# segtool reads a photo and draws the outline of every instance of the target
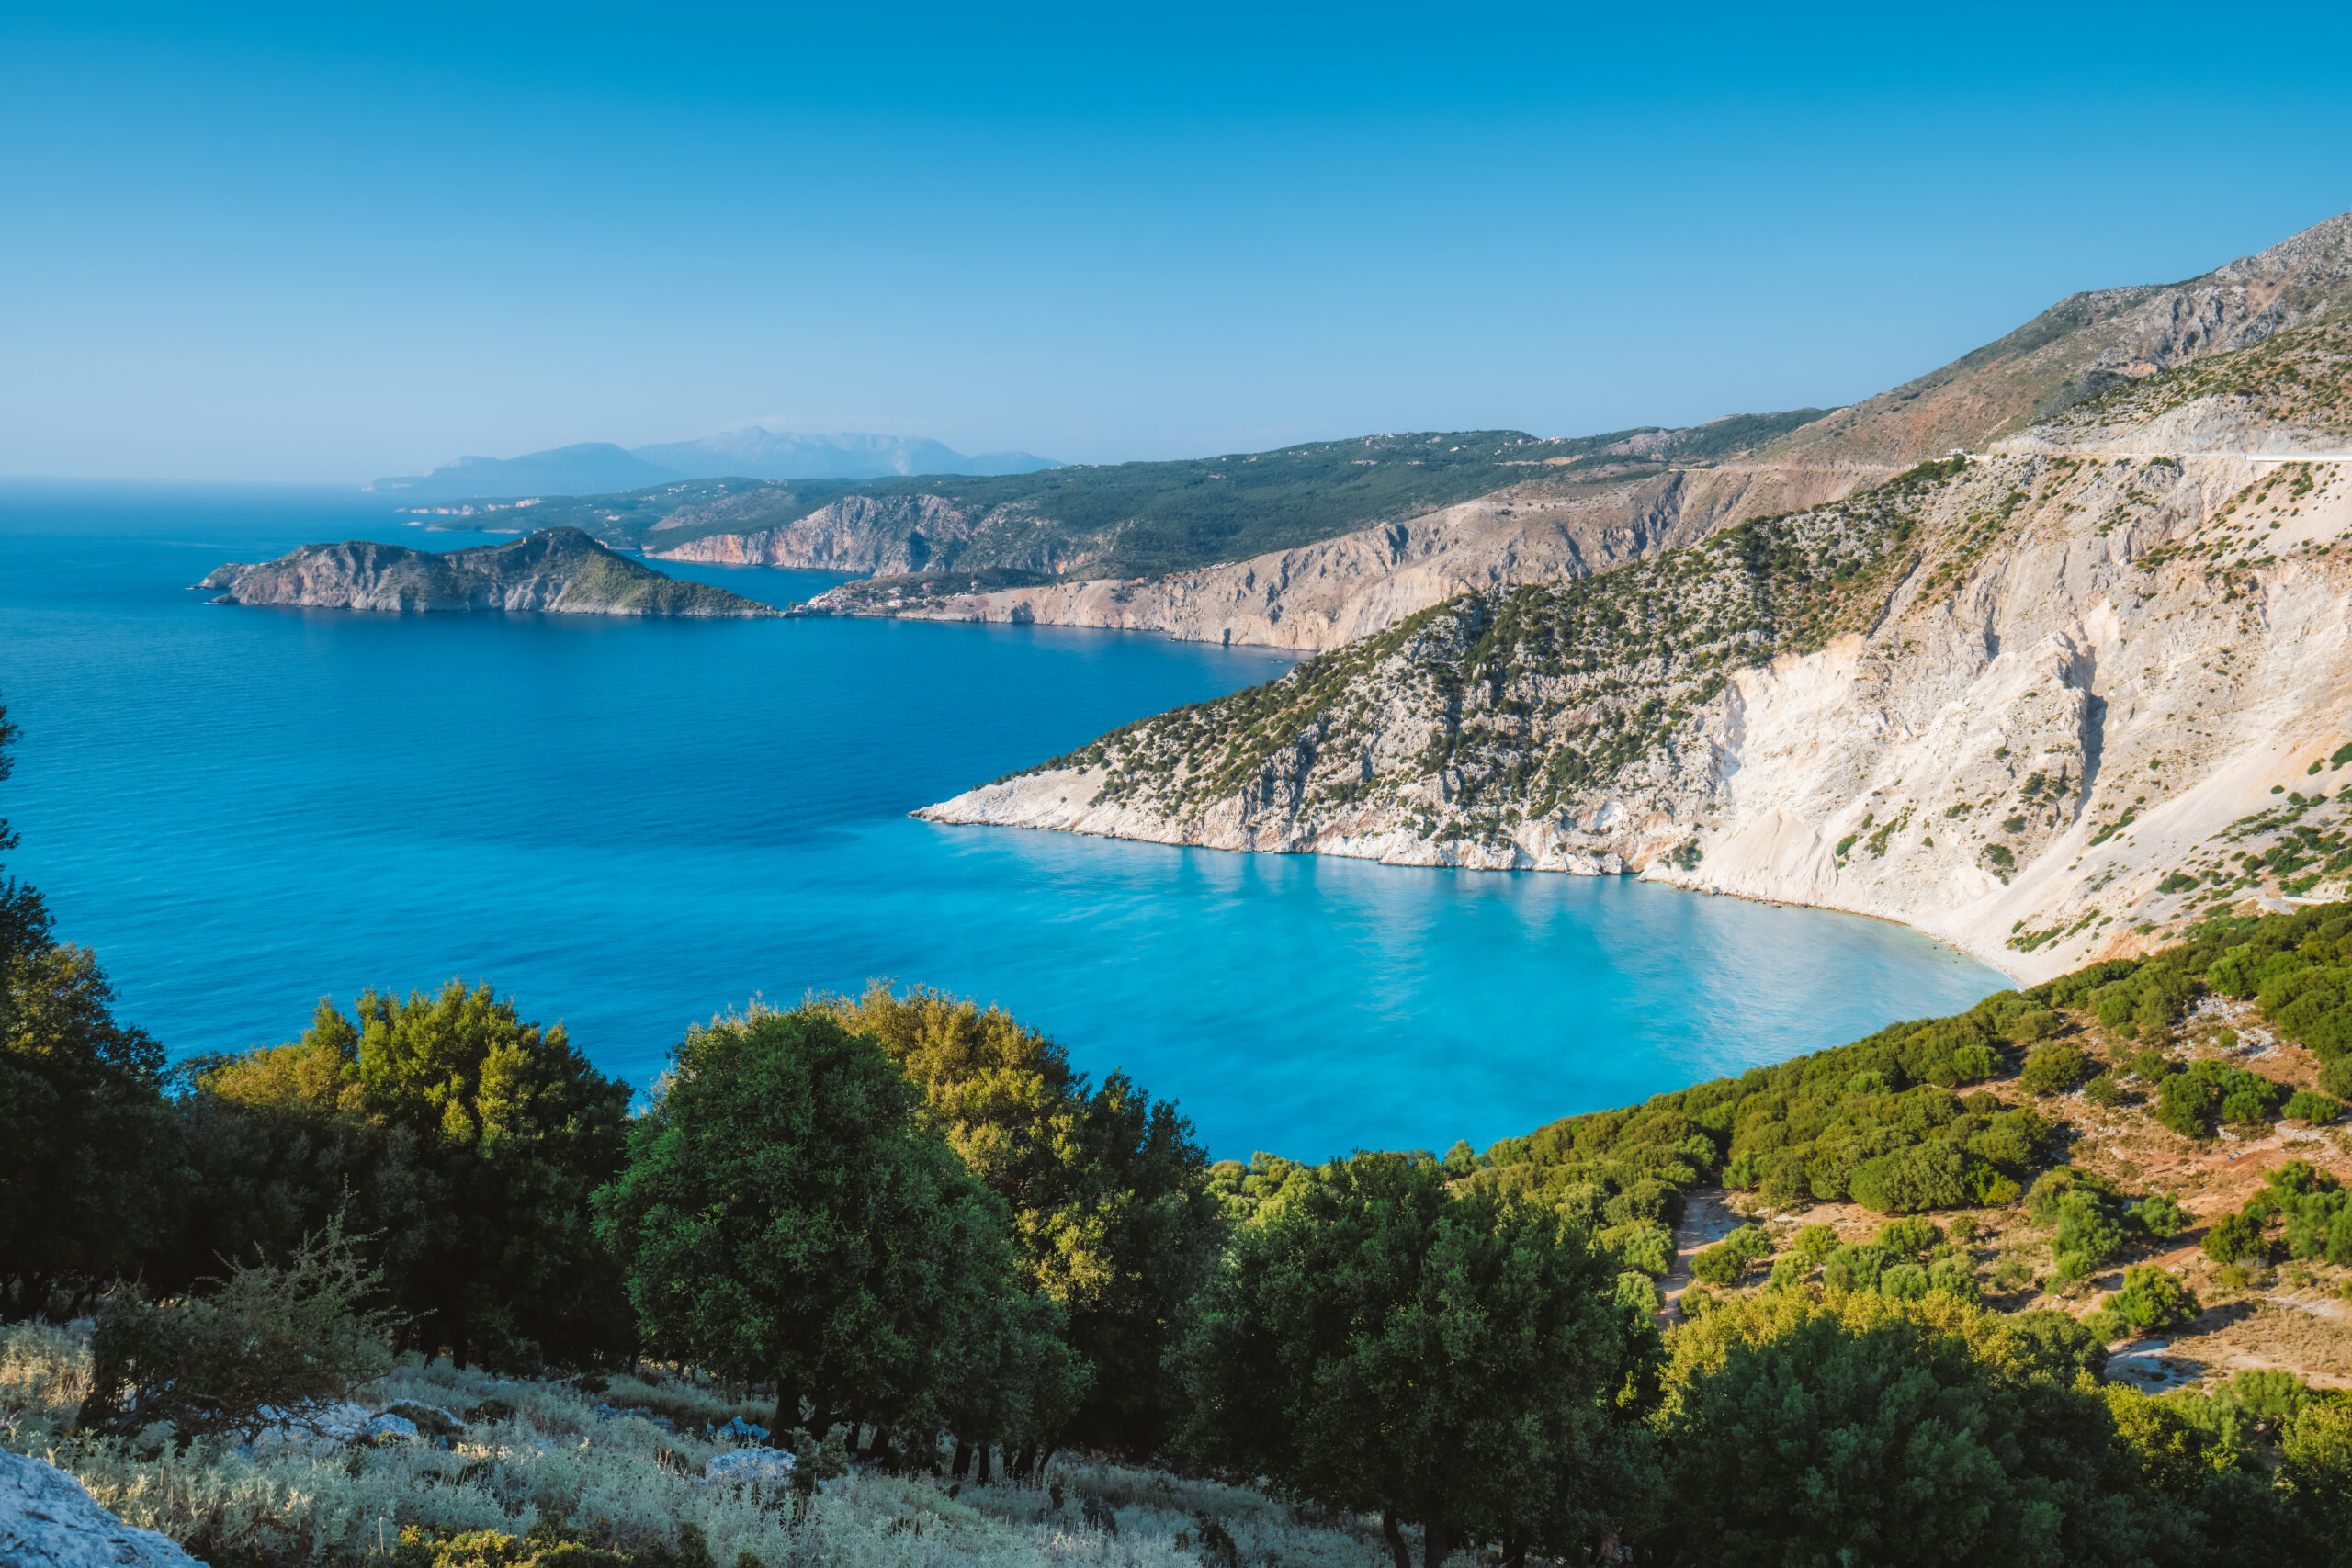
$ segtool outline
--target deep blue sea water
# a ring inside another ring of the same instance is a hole
[[[1059,1040],[1091,1073],[1122,1066],[1154,1094],[1176,1097],[1218,1157],[1474,1144],[1861,1034],[1892,1019],[1955,1010],[2005,983],[1997,974],[1901,926],[1688,894],[1628,881],[1396,868],[1310,857],[1253,856],[910,821],[908,810],[1076,745],[1125,720],[1272,678],[1286,657],[1120,634],[825,619],[715,624],[543,615],[396,615],[216,607],[186,586],[223,559],[264,559],[304,540],[367,536],[444,548],[481,538],[402,527],[381,499],[322,491],[15,485],[0,491],[0,699],[25,732],[0,807],[25,837],[7,864],[48,894],[68,939],[95,945],[120,987],[123,1012],[179,1055],[291,1039],[322,995],[485,977],[571,1036],[605,1069],[647,1085],[686,1025],[758,993],[777,1003],[886,976],[1000,1001]],[[838,581],[824,574],[706,569],[690,573],[781,604]]]

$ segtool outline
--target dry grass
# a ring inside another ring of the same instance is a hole
[[[80,1478],[96,1500],[133,1525],[158,1530],[216,1561],[277,1565],[358,1563],[412,1524],[440,1531],[488,1529],[518,1535],[543,1519],[560,1520],[601,1542],[636,1551],[675,1546],[683,1524],[698,1528],[721,1565],[748,1553],[770,1568],[789,1563],[849,1568],[1203,1568],[1193,1544],[1203,1517],[1216,1521],[1238,1547],[1238,1563],[1298,1568],[1371,1568],[1385,1557],[1375,1530],[1362,1520],[1311,1517],[1250,1490],[1076,1459],[1054,1463],[1041,1485],[962,1485],[952,1497],[946,1479],[857,1472],[831,1483],[797,1510],[788,1495],[700,1483],[703,1462],[722,1449],[698,1436],[705,1423],[763,1411],[699,1382],[619,1377],[593,1397],[561,1382],[514,1382],[413,1360],[361,1393],[371,1409],[412,1399],[463,1416],[492,1397],[514,1405],[514,1416],[471,1423],[447,1450],[417,1440],[352,1446],[266,1443],[254,1450],[202,1442],[177,1455],[164,1443],[85,1443],[67,1435],[88,1374],[82,1336],[36,1325],[0,1330],[0,1446],[50,1459]],[[654,1407],[681,1424],[675,1436],[641,1418],[597,1419],[598,1404]],[[1080,1506],[1092,1493],[1118,1511],[1116,1538],[1085,1529]]]

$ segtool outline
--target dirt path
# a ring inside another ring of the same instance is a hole
[[[1675,1232],[1676,1257],[1663,1284],[1666,1304],[1658,1319],[1663,1325],[1680,1321],[1679,1297],[1691,1282],[1691,1262],[1697,1253],[1719,1240],[1744,1222],[1741,1216],[1731,1211],[1722,1189],[1691,1191],[1687,1200],[1683,1220]]]

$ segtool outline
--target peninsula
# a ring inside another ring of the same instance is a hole
[[[1846,458],[1908,468],[1590,572],[1379,599],[1397,617],[1258,688],[1151,717],[917,814],[938,822],[1019,826],[1245,851],[1331,853],[1406,864],[1638,875],[1690,888],[1872,914],[1917,925],[2031,982],[2148,950],[2222,911],[2345,897],[2352,859],[2352,214],[2188,284],[2077,298],[2051,314],[2091,324],[1980,352],[1949,372],[1983,392],[1930,419],[1951,398],[1935,387],[1869,401],[1830,421]]]
[[[271,562],[224,564],[196,585],[221,591],[212,603],[395,611],[526,610],[566,614],[706,617],[764,617],[782,612],[715,586],[676,580],[603,547],[580,528],[555,526],[512,541],[439,553],[366,541],[306,545]]]

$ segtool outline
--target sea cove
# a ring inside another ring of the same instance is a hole
[[[775,1002],[887,976],[1000,1001],[1056,1036],[1095,1076],[1118,1068],[1182,1104],[1216,1157],[1489,1142],[1549,1121],[1855,1037],[1894,1018],[1947,1013],[2005,984],[1988,968],[1897,925],[1606,879],[1403,869],[1321,858],[1255,856],[908,820],[907,811],[1080,743],[1118,723],[1272,678],[1288,654],[1058,628],[817,619],[685,624],[522,615],[432,616],[217,606],[187,587],[224,559],[260,559],[308,540],[365,536],[439,549],[485,538],[403,527],[381,502],[322,492],[17,487],[0,498],[0,692],[24,731],[9,815],[25,838],[11,866],[46,892],[70,938],[96,947],[121,990],[123,1012],[179,1056],[291,1038],[321,995],[485,976],[642,1089],[686,1024],[760,993]],[[838,581],[826,574],[664,566],[780,604]]]

